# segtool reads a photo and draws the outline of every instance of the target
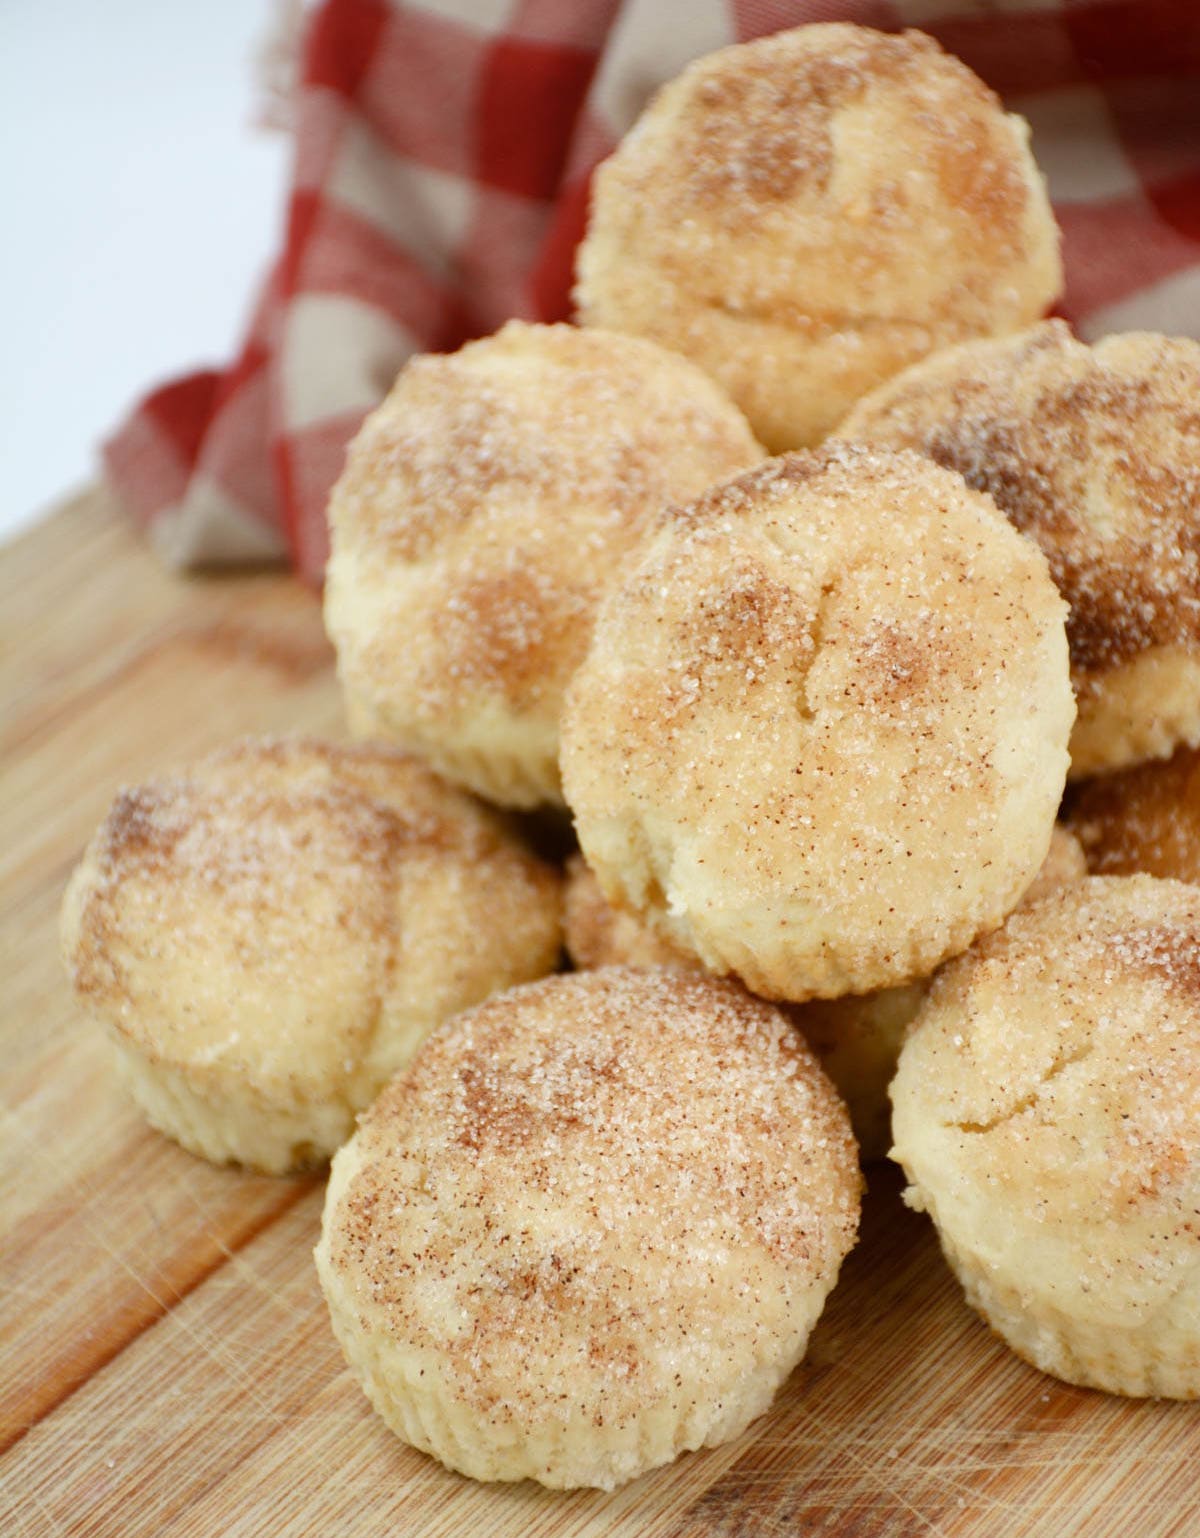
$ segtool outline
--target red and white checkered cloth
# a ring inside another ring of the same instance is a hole
[[[915,25],[935,35],[1028,119],[1063,233],[1067,286],[1061,310],[1084,336],[1142,327],[1200,337],[1200,0],[686,0],[327,0],[311,14],[303,42],[294,113],[295,155],[286,232],[238,359],[227,370],[190,375],[151,394],[105,446],[107,474],[168,561],[181,565],[282,556],[319,582],[327,553],[325,504],[350,436],[413,350],[446,350],[515,316],[551,321],[568,316],[573,251],[584,225],[588,177],[659,86],[695,55],[803,22],[846,19],[888,30]]]

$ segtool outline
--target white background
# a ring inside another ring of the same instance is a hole
[[[235,349],[255,288],[281,236],[289,147],[286,136],[254,125],[260,98],[254,61],[276,15],[269,0],[208,0],[188,6],[168,0],[0,0],[0,289],[5,363],[0,370],[0,541],[94,474],[97,446],[145,389],[197,366],[226,363]]]

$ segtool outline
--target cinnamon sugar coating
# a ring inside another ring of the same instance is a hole
[[[919,449],[991,495],[1013,524],[1038,542],[1071,609],[1067,627],[1079,713],[1071,745],[1073,778],[1168,754],[1181,742],[1200,742],[1200,427],[1200,343],[1142,333],[1112,336],[1088,348],[1057,320],[1005,340],[972,343],[923,362],[863,401],[839,428],[839,436]]]
[[[798,1359],[856,1232],[860,1179],[845,1111],[809,1052],[778,1011],[733,985],[682,973],[605,970],[544,980],[497,997],[438,1031],[360,1121],[358,1134],[334,1159],[317,1262],[335,1329],[352,1367],[381,1416],[406,1440],[475,1478],[613,1487],[689,1449],[728,1440],[764,1409]]]
[[[350,1133],[355,1115],[441,1019],[501,988],[540,975],[556,965],[560,939],[559,878],[524,849],[498,818],[400,753],[299,739],[242,740],[181,772],[120,792],[71,880],[63,905],[63,951],[78,996],[108,1029],[130,1088],[151,1121],[195,1152],[276,1172],[324,1160]]]
[[[743,418],[720,389],[686,361],[636,338],[515,322],[452,355],[412,359],[355,440],[331,501],[332,555],[327,574],[325,615],[354,722],[423,756],[441,773],[504,806],[561,801],[556,767],[562,690],[586,648],[597,603],[663,507],[756,462],[762,455]]]
[[[610,901],[651,918],[654,928],[717,972],[734,972],[760,995],[797,1000],[873,990],[919,978],[1003,917],[1029,884],[1047,852],[1066,767],[1065,747],[1073,714],[1061,602],[1036,547],[1013,531],[988,500],[921,456],[841,445],[773,460],[673,513],[601,611],[591,650],[570,687],[563,725],[563,782],[583,851]]]
[[[919,31],[893,35],[837,23],[801,27],[708,54],[663,88],[594,179],[589,229],[577,257],[576,303],[583,322],[645,335],[686,354],[723,383],[771,451],[812,445],[825,435],[859,397],[918,358],[967,337],[1016,331],[1043,315],[1061,288],[1058,235],[1041,177],[1028,150],[1028,130],[968,68]]]
[[[906,1032],[926,996],[927,979],[893,988],[781,1007],[803,1035],[846,1104],[863,1164],[885,1158],[891,1143],[888,1089]],[[568,953],[578,969],[608,965],[701,967],[697,959],[685,955],[631,914],[614,909],[605,899],[596,878],[578,855],[568,862],[564,901],[564,937]],[[1020,901],[1027,905],[1088,874],[1083,850],[1068,830],[1056,825],[1045,861]]]
[[[1069,822],[1084,849],[1091,870],[1097,874],[1129,874],[1141,872],[1200,884],[1200,749],[1180,748],[1168,759],[1143,764],[1092,780],[1082,787],[1070,806]]]
[[[1013,915],[1004,927],[940,971],[903,1048],[892,1089],[894,1153],[910,1180],[909,1202],[929,1211],[969,1301],[1021,1356],[1057,1377],[1121,1394],[1195,1398],[1200,1392],[1200,890],[1184,883],[1140,877],[1091,877]]]

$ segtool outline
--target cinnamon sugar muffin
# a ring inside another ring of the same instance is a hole
[[[528,853],[494,815],[398,753],[301,739],[240,741],[179,773],[121,792],[70,881],[62,918],[65,959],[79,997],[107,1028],[131,1092],[153,1124],[201,1156],[277,1172],[324,1160],[350,1133],[356,1115],[439,1021],[494,991],[548,972],[556,963],[560,944],[559,878]]]
[[[439,1030],[361,1119],[358,1132],[334,1159],[316,1259],[334,1328],[353,1371],[383,1419],[405,1440],[474,1478],[610,1489],[688,1450],[729,1440],[764,1410],[799,1358],[856,1233],[860,1180],[846,1114],[814,1060],[779,1011],[730,984],[683,973],[605,970],[544,980],[494,998]]]
[[[888,1091],[905,1033],[926,995],[928,982],[924,980],[871,993],[783,1006],[789,1018],[801,1030],[847,1107],[863,1163],[884,1159],[890,1146],[890,1106]],[[606,902],[597,880],[578,854],[568,862],[564,899],[564,939],[568,953],[578,969],[608,965],[699,967],[700,963],[677,949],[629,913],[618,911]],[[1083,852],[1076,838],[1063,827],[1055,827],[1045,862],[1021,901],[1026,905],[1088,874]]]
[[[1057,232],[1044,185],[1028,148],[1028,130],[968,68],[920,31],[891,35],[836,22],[802,27],[710,53],[664,87],[594,179],[588,232],[578,254],[576,300],[582,321],[647,336],[691,357],[724,385],[771,451],[812,445],[833,428],[856,399],[912,362],[953,342],[1020,329],[1043,315],[1062,287]]]
[[[796,1000],[870,990],[917,979],[1001,920],[1029,884],[1047,852],[1066,769],[1066,743],[1073,715],[1061,602],[1037,547],[1017,534],[986,498],[921,456],[842,445],[776,459],[674,511],[601,611],[590,652],[570,687],[563,722],[563,782],[582,850],[610,901],[651,918],[655,929],[716,972],[733,972],[761,995]]]
[[[1138,871],[1200,884],[1200,749],[1180,748],[1169,759],[1147,763],[1095,779],[1082,787],[1072,804],[1068,820],[1084,849],[1090,869],[1097,874],[1131,874]]]
[[[586,649],[596,605],[661,509],[762,458],[744,419],[719,388],[688,362],[636,338],[515,322],[451,355],[410,360],[384,403],[364,422],[330,503],[332,554],[327,573],[325,612],[354,728],[400,743],[445,775],[499,804],[524,807],[558,800],[558,719],[563,688]]]
[[[894,1153],[909,1178],[909,1204],[928,1210],[969,1301],[1022,1357],[1065,1380],[1122,1394],[1193,1398],[1200,1394],[1200,976],[1200,890],[1186,884],[1140,877],[1088,878],[1011,917],[1005,927],[941,970],[904,1046],[892,1090]]]
[[[1200,743],[1200,543],[1195,509],[1200,502],[1200,343],[1142,333],[1110,336],[1091,348],[1073,338],[1065,323],[1055,321],[1005,340],[973,343],[928,359],[862,402],[839,429],[839,436],[919,449],[990,494],[1015,525],[1039,543],[1071,611],[1067,626],[1078,715],[1071,744],[1073,779],[1169,753],[1181,742]]]

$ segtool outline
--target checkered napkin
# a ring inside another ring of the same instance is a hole
[[[284,558],[319,582],[327,553],[325,505],[351,435],[413,351],[450,349],[514,316],[552,321],[568,317],[573,250],[584,228],[589,173],[636,117],[654,89],[700,53],[804,22],[845,19],[885,29],[917,26],[935,35],[1028,119],[1063,233],[1067,286],[1061,310],[1085,337],[1140,327],[1200,337],[1200,0],[423,0],[327,0],[307,18],[292,109],[295,150],[286,229],[237,360],[224,370],[189,375],[150,394],[105,446],[106,471],[126,504],[174,566]]]

